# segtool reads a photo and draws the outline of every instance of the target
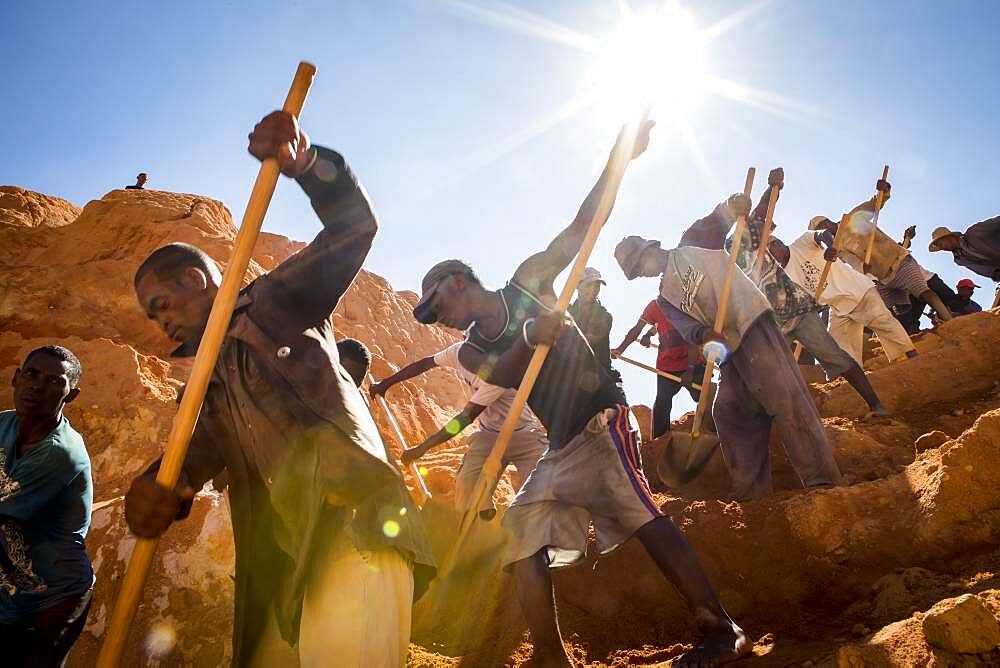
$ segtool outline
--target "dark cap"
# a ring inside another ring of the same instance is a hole
[[[432,324],[437,321],[436,315],[431,312],[429,308],[430,303],[441,281],[452,275],[459,274],[470,276],[478,282],[476,275],[471,266],[462,260],[452,259],[436,263],[425,275],[421,283],[422,296],[413,310],[413,314],[416,320],[423,324]]]

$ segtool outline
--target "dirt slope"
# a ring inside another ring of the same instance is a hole
[[[682,489],[659,488],[657,498],[689,536],[726,605],[756,641],[752,665],[1000,665],[998,650],[960,653],[923,629],[943,614],[968,638],[990,637],[982,619],[964,616],[955,599],[970,593],[994,616],[1000,607],[1000,359],[1000,314],[988,312],[955,320],[918,339],[919,357],[893,366],[876,359],[870,366],[871,381],[895,413],[892,419],[864,423],[862,402],[842,381],[812,387],[846,481],[845,487],[804,493],[774,437],[775,495],[743,504],[724,501],[728,483],[721,457],[712,461],[702,477]],[[174,411],[174,397],[191,364],[167,358],[170,346],[137,307],[131,289],[132,273],[148,252],[173,239],[195,243],[223,262],[231,250],[234,232],[228,210],[204,197],[152,191],[114,191],[79,210],[63,200],[8,186],[0,189],[0,373],[8,377],[27,350],[44,343],[60,343],[76,351],[85,366],[83,393],[67,414],[86,439],[94,465],[97,501],[88,546],[98,571],[97,599],[71,665],[91,665],[132,544],[122,521],[120,496],[131,480],[162,448]],[[228,660],[232,603],[232,544],[225,498],[207,489],[197,498],[193,515],[164,536],[125,664],[216,666]],[[629,543],[613,554],[555,574],[561,624],[574,659],[588,665],[664,665],[695,638],[685,605],[637,544]],[[410,666],[494,666],[527,664],[531,651],[509,581],[487,549],[482,566],[494,569],[458,607],[441,616],[424,602],[416,608]],[[380,377],[455,340],[446,330],[417,325],[409,314],[416,295],[395,291],[381,278],[364,271],[333,316],[338,333],[362,339],[375,353],[374,373]],[[454,374],[438,369],[389,393],[411,443],[434,429],[465,402],[465,393]],[[464,440],[426,458],[429,483],[439,499],[449,502]],[[259,243],[252,276],[274,267],[303,244],[267,234]],[[0,406],[10,406],[9,389],[0,390]],[[449,527],[437,537],[442,550],[448,543]],[[645,449],[647,463],[658,455],[654,447]],[[505,481],[499,500],[512,493]]]

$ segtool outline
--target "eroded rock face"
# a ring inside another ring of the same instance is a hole
[[[58,227],[74,222],[81,209],[66,200],[12,186],[0,186],[0,226],[5,226],[19,228]],[[14,249],[7,248],[8,252]]]
[[[229,211],[220,203],[203,197],[146,190],[115,190],[80,210],[64,200],[5,186],[0,194],[0,377],[8,379],[30,349],[51,343],[67,346],[80,357],[84,370],[79,400],[67,407],[67,417],[85,438],[93,466],[96,503],[88,546],[97,574],[96,596],[89,621],[71,660],[78,665],[92,664],[109,617],[115,593],[134,543],[124,524],[121,498],[133,478],[161,453],[174,416],[176,391],[190,372],[191,360],[174,360],[167,357],[174,345],[147,319],[135,300],[132,285],[135,268],[156,248],[176,240],[200,246],[224,266],[236,237]],[[171,649],[170,663],[212,667],[226,662],[231,654],[233,547],[226,499],[208,489],[198,497],[191,518],[172,527],[162,539],[123,665],[144,664],[157,644]],[[452,332],[415,323],[410,312],[417,296],[394,291],[384,279],[362,271],[333,316],[338,335],[360,339],[373,351],[373,374],[383,378],[404,363],[429,355],[458,340]],[[425,377],[394,388],[388,395],[407,439],[413,443],[432,432],[466,403],[463,387],[451,371],[435,370]],[[263,274],[306,244],[265,232],[260,240],[246,280]],[[461,452],[457,445],[430,460],[431,478],[446,493]],[[12,406],[9,382],[0,383],[0,408]],[[386,436],[392,433],[379,410],[375,415]],[[399,444],[389,436],[390,449],[398,455]]]

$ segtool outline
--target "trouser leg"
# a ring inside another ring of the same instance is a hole
[[[777,325],[769,318],[761,318],[748,330],[737,354],[733,355],[731,363],[739,369],[741,376],[754,397],[779,424],[783,447],[805,487],[831,485],[840,482],[840,472],[808,388]]]
[[[829,333],[841,348],[859,365],[863,364],[864,323],[848,315],[839,315],[831,312],[830,318]],[[881,301],[875,292],[875,297]]]
[[[410,636],[413,589],[412,567],[399,552],[392,548],[370,551],[359,551],[346,539],[337,542],[317,560],[316,571],[307,585],[303,604],[298,651],[302,668],[318,668],[328,666],[335,657],[337,665],[381,668],[398,668],[405,666]]]
[[[481,475],[484,465],[490,454],[498,436],[496,432],[480,430],[472,435],[468,449],[463,457],[461,465],[456,475],[455,503],[457,508],[464,509],[473,501],[472,496],[476,482]],[[499,481],[499,477],[493,481],[492,486],[480,505],[479,512],[484,513],[495,512],[495,506],[493,502],[493,494]],[[503,464],[498,475],[502,475],[504,469]]]
[[[868,318],[865,325],[875,332],[887,357],[892,361],[915,350],[914,346],[904,327],[880,301],[874,301],[868,295],[859,307],[865,307]]]
[[[669,430],[671,422],[672,400],[679,391],[681,387],[680,383],[661,376],[657,376],[657,391],[653,407],[653,439],[665,434]]]
[[[719,385],[712,412],[726,466],[730,476],[733,496],[740,501],[758,498],[772,492],[772,486],[769,451],[769,438],[772,419],[746,386],[739,371],[730,361],[722,367]]]

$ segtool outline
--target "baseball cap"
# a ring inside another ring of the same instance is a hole
[[[462,260],[450,259],[435,264],[425,275],[421,283],[422,296],[413,310],[414,319],[423,324],[431,324],[437,321],[436,315],[430,311],[430,303],[440,283],[451,275],[462,274],[470,276],[478,281],[478,278],[470,265]]]
[[[578,287],[597,281],[603,285],[607,283],[602,279],[602,275],[596,268],[590,267],[586,267],[579,282]]]
[[[970,288],[979,288],[982,287],[974,283],[971,279],[966,278],[960,280],[957,284],[956,289],[963,288],[963,287]]]

